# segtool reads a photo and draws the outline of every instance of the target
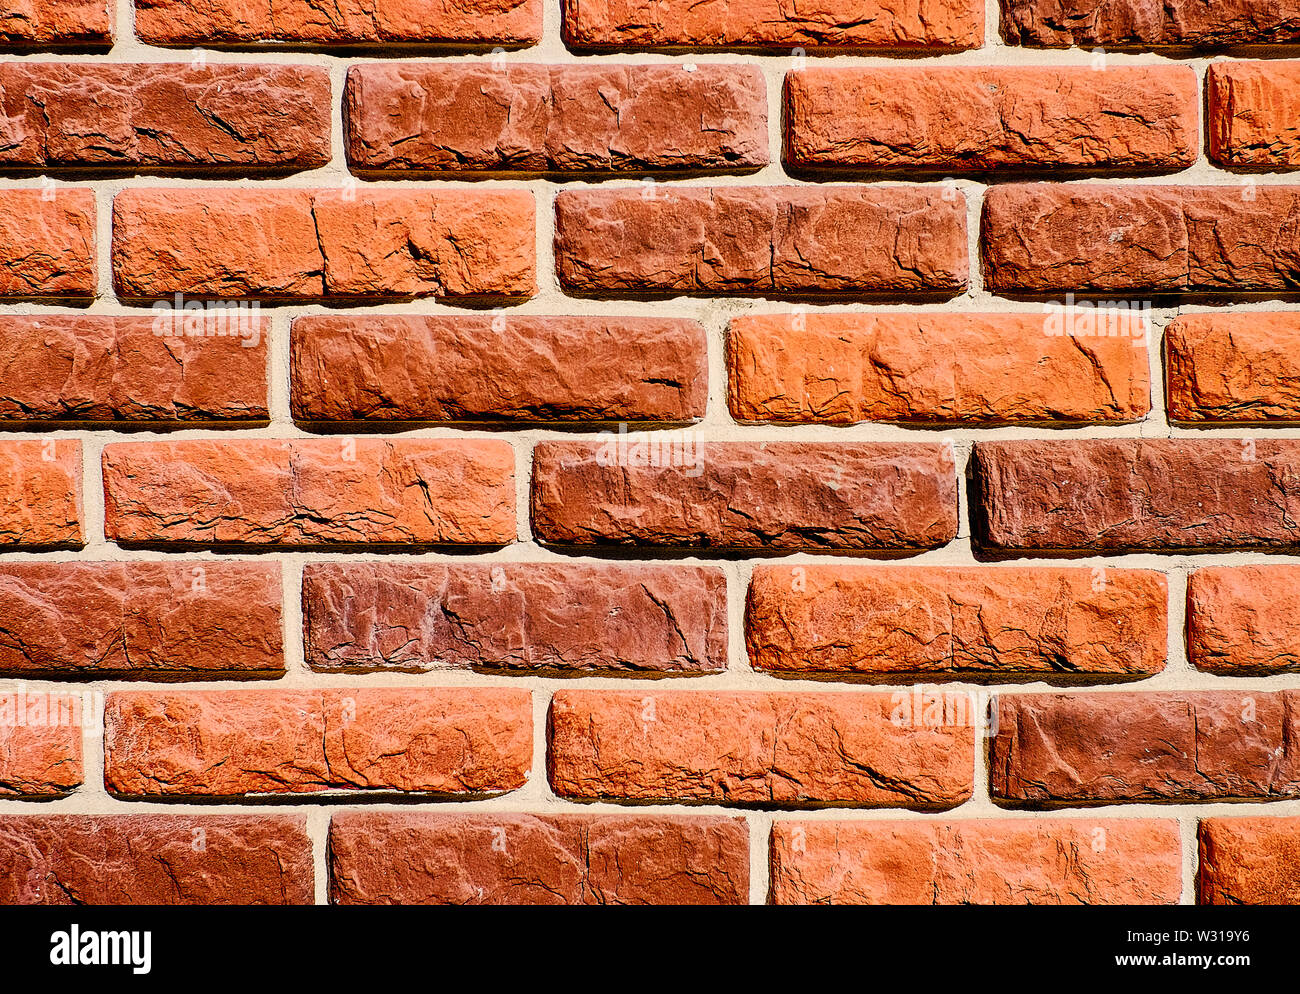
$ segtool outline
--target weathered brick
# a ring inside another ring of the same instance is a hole
[[[97,292],[97,266],[95,245],[96,209],[93,193],[89,189],[53,187],[46,189],[10,189],[0,191],[0,299],[70,301],[94,299]]]
[[[958,50],[981,47],[984,36],[984,5],[978,0],[827,0],[816,7],[798,8],[777,0],[732,0],[703,4],[680,0],[564,0],[563,39],[578,50],[675,49],[679,48],[780,50],[793,48],[851,50],[886,49]]]
[[[311,546],[341,544],[414,545],[506,545],[516,538],[514,502],[514,454],[507,442],[494,440],[356,439],[321,439],[115,443],[104,448],[105,532],[110,540],[132,544],[155,543]]]
[[[672,188],[646,187],[640,190],[563,190],[556,198],[556,264],[563,289],[579,295],[864,295],[895,294],[950,298],[966,289],[968,274],[965,197],[961,192],[914,187],[815,186]]]
[[[612,566],[579,564],[425,565],[373,563],[309,564],[302,575],[307,665],[324,671],[422,671],[444,667],[518,671],[621,671],[629,673],[698,672],[725,669],[727,652],[726,583],[720,570],[669,566]]]
[[[717,172],[758,169],[768,163],[766,85],[757,66],[712,65],[550,65],[509,63],[502,66],[386,63],[356,66],[349,70],[345,100],[348,159],[354,169],[363,173],[393,171],[532,173],[632,172],[666,170]]]
[[[303,317],[294,322],[291,343],[293,417],[301,422],[542,422],[563,421],[684,423],[704,417],[708,399],[707,338],[704,329],[694,321],[654,318],[497,316],[345,316]]]
[[[1009,43],[1049,47],[1181,48],[1279,44],[1300,41],[1300,4],[1293,0],[1147,0],[1002,0],[1002,35]]]
[[[205,318],[180,312],[150,318],[92,315],[7,316],[0,319],[0,421],[20,423],[226,423],[231,422],[264,423],[268,420],[266,320],[246,312],[229,311]]]
[[[1181,315],[1173,320],[1165,331],[1166,394],[1170,421],[1192,425],[1217,423],[1268,424],[1300,423],[1300,359],[1295,355],[1300,342],[1300,314],[1289,312],[1220,312]]]
[[[0,816],[0,905],[300,905],[312,903],[314,891],[312,846],[303,816],[289,815],[90,815]]]
[[[1042,314],[817,314],[741,316],[731,320],[728,344],[729,406],[738,422],[853,424],[866,421],[927,424],[1077,424],[1137,421],[1150,411],[1150,388],[1145,338],[1060,334]],[[1130,331],[1143,331],[1146,325],[1133,321]]]
[[[471,298],[526,297],[535,293],[534,201],[530,192],[517,190],[460,190],[452,191],[257,189],[231,188],[197,189],[127,189],[114,200],[113,268],[117,292],[127,300],[169,298],[174,294],[287,301],[337,298],[388,299],[427,297]]]
[[[1281,672],[1300,668],[1300,567],[1281,564],[1203,568],[1189,575],[1187,601],[1187,648],[1190,661],[1200,670],[1235,675]]]
[[[0,690],[0,798],[11,797],[49,798],[70,794],[83,783],[82,728],[78,721],[95,719],[86,715],[79,695],[20,689]]]
[[[107,696],[105,724],[105,785],[116,797],[227,797],[332,792],[380,792],[464,796],[494,795],[522,787],[529,773],[532,748],[530,692],[510,689],[346,689],[332,690],[182,691],[114,692]]]
[[[1223,166],[1282,170],[1300,168],[1300,136],[1294,122],[1300,114],[1300,62],[1219,62],[1208,67],[1206,82],[1209,144],[1208,155]]]
[[[1204,905],[1300,905],[1300,819],[1292,817],[1217,817],[1201,820],[1199,827],[1198,903]]]
[[[533,530],[543,543],[564,546],[689,546],[751,552],[774,550],[846,551],[871,550],[902,552],[942,546],[957,535],[955,461],[949,448],[931,443],[713,443],[678,438],[676,442],[651,435],[610,435],[605,442],[541,442],[535,450],[531,497]]]
[[[976,500],[973,517],[977,541],[988,549],[1009,552],[1069,553],[1096,550],[1171,552],[1182,549],[1289,549],[1300,545],[1300,443],[1288,440],[1222,439],[1109,439],[1101,440],[1037,440],[976,443],[974,465]]]
[[[0,47],[17,49],[30,48],[97,48],[110,46],[113,42],[114,24],[114,5],[112,0],[21,0],[6,3],[0,11]]]
[[[1300,770],[1293,749],[1300,727],[1300,712],[1294,692],[1240,691],[1179,691],[1111,693],[1002,695],[997,702],[998,724],[990,756],[991,789],[993,797],[1028,807],[1147,801],[1263,800],[1300,796]]]
[[[749,871],[748,830],[743,820],[718,817],[499,814],[475,815],[352,811],[333,815],[330,830],[331,895],[334,904],[645,904],[710,905],[747,903]]]
[[[1167,637],[1167,584],[1163,574],[1144,570],[1071,568],[794,566],[762,566],[755,570],[746,603],[746,641],[753,667],[785,674],[888,677],[957,676],[1005,681],[1029,678],[1112,679],[1156,674],[1164,669]]]
[[[228,171],[312,169],[326,164],[330,157],[330,81],[326,69],[293,65],[90,64],[11,62],[0,66],[0,163],[14,167],[46,170],[72,168],[131,171]]]
[[[82,468],[80,443],[74,440],[38,439],[0,442],[0,548],[74,548],[83,545],[81,477]]]
[[[272,676],[284,670],[281,610],[281,577],[279,564],[236,562],[173,563],[159,562],[35,562],[0,565],[0,672],[29,676],[139,676],[153,679],[178,673],[192,679],[226,676]]]
[[[1128,172],[1172,171],[1193,165],[1199,146],[1196,73],[1187,66],[1119,67],[1098,71],[1090,67],[1048,68],[1017,66],[981,68],[811,68],[788,73],[784,87],[786,163],[798,169],[942,170],[949,172],[1050,169]]]
[[[853,693],[566,691],[556,692],[551,706],[549,769],[551,786],[560,797],[633,801],[688,801],[783,807],[839,805],[939,809],[954,807],[970,797],[973,787],[974,731],[970,725],[929,726],[896,721],[896,703],[889,694]]]
[[[776,822],[771,839],[771,902],[776,904],[1041,905],[1080,904],[1178,904],[1182,892],[1181,845],[1178,824],[1174,819],[1125,820],[1039,819],[932,822],[856,821]]]
[[[326,8],[311,0],[207,0],[199,5],[190,0],[135,0],[136,30],[142,40],[157,45],[244,45],[264,42],[321,46],[360,46],[386,48],[395,45],[471,46],[532,44],[541,39],[542,0],[439,0],[437,4],[422,0],[333,0]]]

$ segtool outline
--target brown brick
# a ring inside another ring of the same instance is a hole
[[[494,545],[511,543],[516,537],[514,501],[514,454],[507,442],[495,440],[361,439],[330,439],[152,442],[112,444],[104,448],[105,532],[109,540],[130,544],[180,543],[184,545],[319,546],[338,544],[417,545]]]
[[[83,783],[82,739],[83,724],[96,720],[96,716],[86,714],[80,692],[50,692],[21,688],[0,690],[0,798],[11,797],[47,799],[69,794]]]
[[[951,297],[963,291],[967,285],[966,205],[963,193],[917,187],[805,186],[684,188],[647,185],[640,189],[563,191],[556,197],[556,262],[563,289],[577,295],[867,295],[888,294]]]
[[[1300,359],[1295,355],[1300,344],[1300,314],[1293,312],[1267,313],[1254,311],[1179,315],[1167,328],[1165,335],[1166,391],[1170,420],[1182,424],[1240,423],[1244,425],[1300,423]]]
[[[1293,0],[1168,0],[1002,0],[1002,35],[1009,43],[1049,47],[1173,48],[1266,45],[1300,41],[1300,4]]]
[[[531,498],[533,529],[542,543],[563,546],[683,546],[754,552],[774,550],[844,551],[869,550],[901,552],[941,546],[955,537],[958,522],[953,452],[942,445],[925,443],[719,443],[611,433],[604,442],[542,442],[536,446]]]
[[[22,0],[6,3],[0,11],[0,47],[19,49],[28,48],[49,49],[69,47],[105,48],[112,44],[114,27],[114,5],[112,0]]]
[[[0,191],[0,299],[60,301],[92,300],[97,294],[96,229],[96,208],[93,194],[89,189],[54,187],[47,189],[10,189]]]
[[[1150,388],[1145,338],[1126,336],[1057,334],[1050,319],[1040,314],[814,314],[741,316],[731,320],[728,353],[730,411],[739,422],[853,424],[869,420],[905,424],[1081,424],[1137,421],[1150,411]],[[1145,322],[1131,321],[1128,329],[1135,334],[1145,329]]]
[[[293,416],[301,422],[606,422],[685,423],[704,417],[708,398],[707,339],[704,329],[694,321],[659,318],[539,317],[498,314],[494,317],[471,315],[441,316],[332,316],[299,318],[292,327]]]
[[[106,703],[105,782],[110,794],[121,797],[224,797],[331,792],[379,792],[466,796],[498,794],[520,788],[528,777],[532,750],[530,692],[507,689],[345,689],[331,690],[183,691],[113,692]]]
[[[1172,819],[1129,820],[1037,819],[932,822],[858,821],[776,822],[771,839],[771,902],[776,904],[1013,905],[1178,904],[1182,889],[1181,850],[1178,823]]]
[[[797,169],[939,170],[949,172],[1044,169],[1128,172],[1172,171],[1193,165],[1199,148],[1196,73],[1187,66],[1119,67],[1098,71],[1088,66],[1057,68],[1019,66],[988,68],[809,68],[788,73],[785,83],[785,161]]]
[[[1300,669],[1300,565],[1254,565],[1200,569],[1190,574],[1187,599],[1187,646],[1190,662],[1200,670],[1231,675],[1251,675]]]
[[[478,815],[356,811],[334,814],[330,829],[331,895],[334,904],[598,904],[652,904],[697,905],[743,904],[748,902],[749,854],[748,830],[743,820],[718,817],[494,814]]]
[[[1217,817],[1201,820],[1199,828],[1198,904],[1205,905],[1300,905],[1300,833],[1300,819],[1292,817]]]
[[[1167,584],[1164,575],[1153,571],[1078,568],[794,566],[759,566],[754,573],[747,601],[746,640],[753,667],[786,674],[917,678],[951,676],[1005,680],[1032,678],[1107,679],[1154,675],[1164,669],[1167,637]]]
[[[516,671],[619,671],[635,674],[716,671],[727,667],[726,581],[720,570],[693,567],[562,564],[443,565],[370,563],[326,564],[308,564],[302,578],[308,666],[321,671],[423,671],[445,667]]]
[[[703,802],[785,807],[838,805],[943,809],[963,803],[972,793],[974,733],[970,725],[927,727],[894,720],[897,704],[889,694],[735,692],[571,691],[557,691],[551,706],[549,769],[551,786],[560,797],[596,800]]]
[[[1300,544],[1300,442],[1247,439],[1108,439],[1104,440],[976,442],[974,472],[977,497],[973,516],[977,541],[988,549],[1006,552],[1070,553],[1097,550],[1170,552],[1182,549],[1290,549]]]
[[[666,170],[721,172],[758,169],[768,163],[766,87],[759,67],[729,65],[590,65],[385,63],[351,67],[345,97],[348,160],[357,172],[398,171],[528,173],[636,172]]]
[[[73,440],[36,439],[16,441],[0,441],[0,548],[76,548],[83,544],[81,477],[81,443]]]

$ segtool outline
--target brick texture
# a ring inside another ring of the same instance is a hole
[[[86,717],[80,697],[74,693],[29,690],[21,687],[0,691],[0,799],[11,798],[49,799],[69,794],[83,783],[82,728],[78,722]]]
[[[73,548],[83,545],[81,477],[81,446],[77,441],[46,440],[0,441],[0,549],[43,548]]]
[[[0,47],[16,49],[83,48],[101,48],[113,44],[114,6],[111,0],[22,0],[6,4],[0,12]]]
[[[1282,170],[1300,167],[1300,138],[1294,126],[1296,115],[1300,110],[1300,62],[1256,63],[1217,63],[1209,67],[1206,80],[1209,127],[1209,155],[1224,167],[1263,168]]]
[[[97,295],[97,260],[95,246],[96,209],[93,195],[89,189],[50,187],[44,190],[20,189],[0,190],[0,300],[88,301]]]
[[[1198,903],[1208,905],[1294,905],[1300,903],[1300,889],[1294,869],[1300,862],[1300,819],[1280,817],[1235,818],[1217,817],[1203,820],[1199,827]]]
[[[1192,664],[1203,671],[1234,675],[1245,675],[1284,672],[1300,668],[1300,623],[1297,619],[1297,609],[1300,605],[1300,567],[1281,565],[1213,567],[1196,570],[1189,576],[1187,600],[1187,651]]]
[[[1228,47],[1293,43],[1300,39],[1300,5],[1293,0],[1275,0],[1264,4],[1248,0],[1100,0],[1001,0],[1003,36],[1008,42],[1045,47],[1098,46],[1142,48]]]
[[[1300,337],[1300,313],[1280,312],[1276,313],[1211,313],[1182,315],[1168,325],[1165,335],[1166,392],[1170,421],[1188,425],[1239,424],[1245,426],[1300,423],[1300,363],[1295,350]]]

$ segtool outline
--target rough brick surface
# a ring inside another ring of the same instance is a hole
[[[42,440],[0,441],[0,549],[78,547],[83,544],[81,477],[81,447],[78,441],[46,439]]]
[[[974,512],[977,540],[988,549],[1003,552],[1069,553],[1096,550],[1169,552],[1181,549],[1288,549],[1300,545],[1300,443],[1265,439],[1115,439],[1103,440],[976,442],[974,468],[977,494]]]
[[[0,422],[84,422],[193,423],[258,422],[267,420],[267,322],[259,316],[233,311],[209,317],[160,315],[155,318],[72,315],[8,316],[0,319]]]
[[[478,545],[506,544],[514,540],[514,456],[507,442],[494,440],[343,439],[150,442],[113,444],[104,448],[105,530],[110,540],[138,544],[164,543],[310,546],[335,544]]]
[[[985,200],[982,234],[984,276],[988,287],[995,292],[1036,295],[1081,291],[1117,292],[1257,294],[1300,288],[1300,187],[1232,185],[1205,187],[1141,186],[1086,183],[1009,185],[991,188]]]
[[[48,799],[70,793],[83,783],[82,728],[76,721],[86,716],[80,697],[73,692],[66,693],[37,691],[20,688],[0,691],[0,798],[15,797]]]
[[[1096,679],[1148,676],[1164,669],[1167,633],[1167,584],[1163,575],[1152,571],[986,567],[762,566],[755,570],[746,605],[746,642],[753,667],[784,674],[923,678],[956,675],[969,679],[1071,678]]]
[[[1300,3],[1290,0],[1165,0],[1002,0],[1002,34],[1009,42],[1046,47],[1103,46],[1126,48],[1150,48],[1221,47],[1286,43],[1300,40]]]
[[[663,318],[537,317],[500,314],[494,317],[459,315],[454,317],[338,316],[300,318],[293,325],[291,352],[294,418],[306,422],[692,422],[704,417],[708,396],[707,343],[705,329],[694,321]]]
[[[1203,820],[1199,827],[1198,903],[1205,905],[1300,905],[1300,821],[1293,817],[1259,817],[1249,818],[1217,817]]]
[[[925,822],[858,821],[776,822],[771,839],[771,901],[776,904],[909,904],[913,905],[988,904],[1177,904],[1182,891],[1181,844],[1176,820],[1119,820],[1046,819],[1042,820]]]
[[[708,905],[747,903],[749,870],[748,831],[743,820],[718,817],[488,814],[484,815],[342,812],[332,817],[330,832],[331,897],[335,904],[639,904]]]
[[[563,546],[687,546],[751,552],[800,550],[838,552],[855,550],[910,551],[941,546],[956,536],[957,520],[955,465],[951,450],[934,443],[853,443],[841,444],[656,442],[643,436],[610,435],[605,442],[541,442],[536,447],[531,499],[533,528],[541,542]]]
[[[227,299],[307,300],[325,298],[392,299],[418,297],[486,298],[531,296],[535,291],[534,200],[526,190],[475,191],[335,190],[215,188],[197,189],[127,189],[114,199],[113,269],[117,293],[128,299],[170,298],[174,294]]]
[[[1102,170],[1121,172],[1174,171],[1194,163],[1198,147],[1197,80],[1194,70],[1181,66],[1110,68],[1101,73],[1088,66],[1060,69],[1020,66],[1010,68],[811,68],[787,74],[785,88],[785,162],[798,169],[941,170],[951,172],[983,172],[998,169]]]
[[[1196,801],[1285,798],[1300,795],[1300,770],[1294,750],[1300,713],[1293,691],[1225,690],[1103,693],[1071,695],[1032,694],[1000,696],[997,734],[989,758],[992,796],[1012,804],[1033,807],[1143,801]]]
[[[0,10],[0,47],[20,49],[25,48],[106,47],[112,44],[113,36],[114,6],[111,0],[19,0],[7,3]]]
[[[504,689],[345,689],[337,690],[175,691],[114,692],[107,697],[105,720],[105,785],[116,797],[223,797],[331,792],[378,792],[476,796],[508,792],[522,786],[530,770],[532,745],[530,696],[527,691]]]
[[[984,33],[984,4],[976,0],[829,0],[817,6],[797,9],[778,0],[723,0],[702,5],[684,0],[563,0],[565,42],[578,49],[610,50],[679,48],[806,49],[928,49],[939,51],[980,47]]]
[[[0,672],[29,676],[80,675],[102,677],[115,674],[153,678],[176,675],[192,679],[226,676],[276,675],[284,670],[281,606],[281,572],[278,564],[238,562],[195,563],[148,562],[42,563],[0,565]]]
[[[349,161],[358,171],[507,172],[540,173],[623,172],[668,170],[729,171],[758,169],[768,162],[766,86],[757,66],[701,65],[689,69],[680,65],[607,66],[516,64],[497,66],[384,63],[354,67],[349,71],[345,101]]]
[[[1136,421],[1150,411],[1150,388],[1146,345],[1144,337],[1058,334],[1048,316],[1011,314],[819,314],[741,316],[731,320],[728,343],[729,407],[740,422],[853,424],[870,420],[906,424],[1074,424]],[[1132,321],[1130,332],[1145,328]]]
[[[515,671],[662,673],[716,671],[726,667],[726,582],[721,571],[696,567],[511,564],[434,566],[360,563],[310,565],[304,570],[303,587],[307,663],[314,669],[332,671],[422,671],[444,667]]]
[[[325,7],[310,0],[208,0],[200,5],[190,0],[136,0],[136,31],[145,42],[164,45],[239,44],[273,42],[322,46],[459,45],[523,44],[536,42],[541,35],[542,0],[406,0],[337,0]]]
[[[30,189],[0,189],[0,299],[81,300],[94,299],[97,289],[97,264],[95,246],[96,210],[93,195],[89,189],[52,187],[46,190]]]
[[[1213,160],[1227,167],[1282,169],[1300,168],[1300,132],[1294,123],[1300,112],[1300,62],[1269,63],[1215,63],[1208,68],[1206,80],[1209,145],[1208,153]]]
[[[1281,672],[1300,668],[1300,567],[1284,565],[1247,566],[1202,568],[1189,575],[1187,602],[1187,649],[1190,662],[1200,670],[1237,675]]]
[[[0,65],[0,164],[36,169],[76,168],[137,170],[212,170],[309,169],[326,165],[330,156],[330,80],[324,68],[288,65],[91,64],[18,62]]]
[[[659,188],[651,186],[638,190],[565,190],[556,197],[556,264],[563,289],[581,295],[818,295],[822,294],[954,296],[965,289],[968,276],[965,199],[962,193],[913,187],[788,186],[770,187]]]
[[[1185,424],[1239,423],[1244,425],[1300,423],[1300,314],[1293,312],[1255,313],[1229,313],[1183,314],[1170,323],[1165,332],[1166,393],[1170,420]]]
[[[0,905],[299,905],[312,903],[314,888],[311,842],[301,815],[153,815],[103,816],[0,816]]]
[[[889,694],[806,694],[773,692],[573,691],[557,691],[550,710],[550,784],[560,797],[633,801],[686,801],[784,807],[839,805],[944,809],[961,804],[972,792],[974,733],[971,726],[895,723],[893,712],[896,705]]]

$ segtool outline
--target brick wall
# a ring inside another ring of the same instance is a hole
[[[778,0],[394,0],[0,1],[0,902],[1048,902],[1300,902],[1300,245],[1300,4],[1286,0],[828,0],[796,15]]]

